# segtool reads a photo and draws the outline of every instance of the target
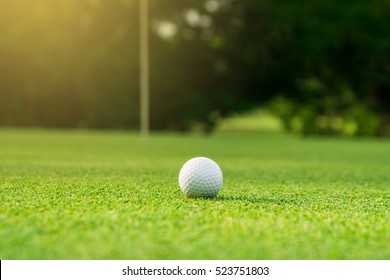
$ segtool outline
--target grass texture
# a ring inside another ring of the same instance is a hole
[[[199,135],[153,134],[147,146],[142,145],[139,137],[136,133],[115,132],[1,129],[0,134],[0,259],[390,259],[390,144],[389,140],[301,138],[283,135],[252,133],[221,133],[208,137]],[[184,197],[179,188],[177,178],[181,166],[189,159],[196,156],[205,156],[214,159],[220,166],[224,174],[224,187],[215,199],[189,199]]]

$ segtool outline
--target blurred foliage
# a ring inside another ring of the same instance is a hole
[[[286,130],[307,134],[390,135],[390,2],[385,0],[314,1],[306,0],[293,1],[249,0],[150,0],[150,40],[151,124],[153,129],[188,130],[195,127],[211,132],[221,118],[267,104],[282,119]],[[0,1],[0,124],[5,125],[111,128],[137,128],[139,120],[139,65],[139,49],[138,0],[33,0]]]
[[[135,1],[105,1],[91,0],[87,1],[71,0],[62,1],[40,0],[26,0],[6,1],[0,0],[0,71],[1,75],[0,92],[0,122],[7,125],[82,127],[130,127],[137,124],[138,58],[138,15]]]

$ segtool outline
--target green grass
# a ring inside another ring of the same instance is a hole
[[[268,111],[262,108],[257,108],[257,109],[247,112],[235,115],[231,117],[223,119],[219,124],[217,128],[218,132],[256,132],[277,133],[282,131],[283,129],[282,121],[277,117],[273,115]]]
[[[18,130],[2,129],[0,133],[0,259],[390,259],[390,144],[389,140],[300,138],[282,135],[250,133],[220,133],[211,137],[196,135],[153,134],[148,147],[142,146],[138,135],[124,132]],[[187,159],[199,155],[211,157],[218,162],[224,173],[224,187],[215,199],[187,199],[182,195],[177,182],[178,171]]]

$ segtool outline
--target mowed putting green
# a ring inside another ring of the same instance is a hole
[[[0,259],[390,259],[390,144],[389,140],[302,138],[276,134],[242,133],[219,133],[210,137],[198,135],[153,134],[147,146],[141,145],[139,136],[134,133],[120,132],[20,130],[2,129],[0,133]],[[224,173],[224,186],[215,199],[188,199],[181,193],[177,180],[180,168],[189,159],[196,156],[208,156],[218,163]]]

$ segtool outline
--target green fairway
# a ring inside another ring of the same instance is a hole
[[[153,134],[147,147],[141,145],[139,135],[132,133],[118,132],[21,130],[1,129],[0,134],[0,259],[390,259],[390,144],[389,140],[300,138],[278,134],[270,134],[227,132],[208,137],[197,135]],[[224,187],[215,199],[188,199],[183,196],[177,182],[178,171],[186,161],[194,156],[205,156],[214,159],[220,166],[224,174]]]

